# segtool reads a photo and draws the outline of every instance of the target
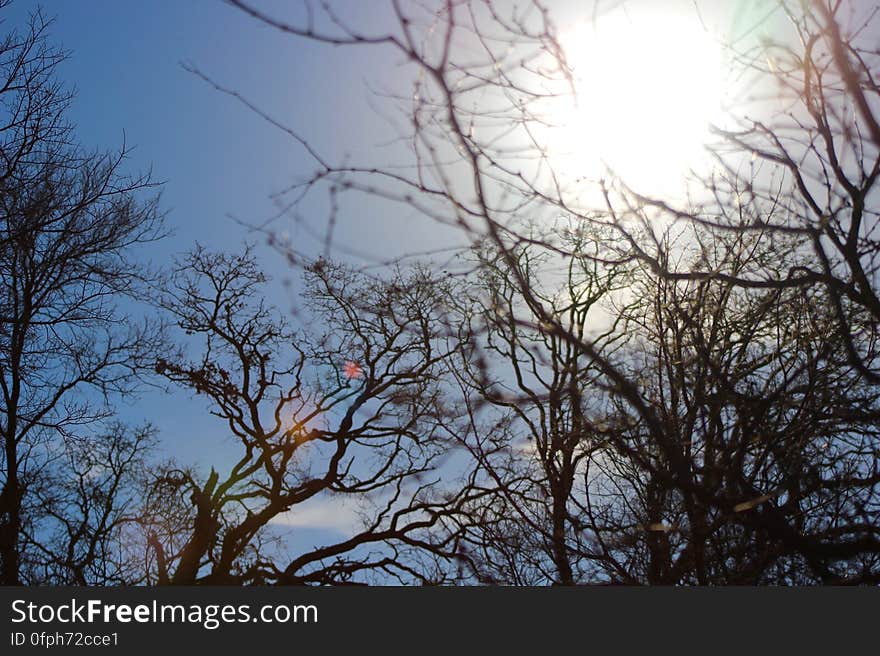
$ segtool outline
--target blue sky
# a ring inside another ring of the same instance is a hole
[[[79,90],[72,114],[82,143],[105,148],[117,147],[124,137],[134,148],[132,167],[153,167],[156,178],[165,181],[164,201],[176,238],[162,247],[171,250],[199,240],[212,247],[224,247],[241,238],[242,230],[225,216],[231,214],[245,220],[263,218],[271,209],[267,196],[313,166],[292,142],[230,98],[223,96],[183,69],[180,62],[191,62],[221,83],[238,90],[284,122],[304,132],[321,151],[336,153],[360,141],[358,135],[370,132],[370,116],[352,111],[352,96],[364,98],[370,62],[378,53],[352,59],[344,50],[296,41],[258,24],[217,0],[160,1],[144,3],[84,0],[78,2],[42,1],[45,13],[56,18],[52,38],[72,52],[61,72]],[[15,10],[26,11],[39,3],[17,1]]]

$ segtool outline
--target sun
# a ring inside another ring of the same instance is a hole
[[[551,148],[568,156],[568,166],[583,169],[583,177],[602,176],[610,169],[630,184],[648,191],[666,189],[693,169],[698,169],[706,156],[704,146],[709,136],[709,127],[720,114],[723,88],[721,47],[696,16],[678,16],[649,11],[635,12],[616,11],[564,32],[560,40],[571,75],[574,93],[569,93],[562,110],[555,110],[558,142]]]

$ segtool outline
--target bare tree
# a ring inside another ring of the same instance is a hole
[[[465,351],[458,372],[472,417],[472,431],[461,434],[478,467],[477,481],[487,481],[494,491],[478,505],[462,540],[464,559],[481,582],[516,584],[631,583],[674,584],[870,582],[877,578],[877,392],[847,361],[842,343],[827,338],[834,326],[823,295],[800,289],[745,290],[722,280],[671,281],[646,269],[600,271],[591,257],[569,259],[561,284],[546,257],[530,258],[528,245],[519,256],[533,287],[571,334],[587,334],[632,382],[660,420],[679,460],[687,463],[693,485],[685,488],[669,475],[668,451],[652,440],[638,414],[620,398],[570,340],[535,322],[498,258],[487,262],[481,279],[469,283],[471,305],[465,306],[472,336],[485,339],[485,348]],[[756,238],[738,235],[712,240],[713,252],[700,264],[742,270],[765,256]],[[773,258],[785,253],[773,244]]]
[[[77,144],[65,116],[72,97],[56,79],[57,67],[65,55],[47,42],[48,23],[38,11],[23,31],[12,31],[0,45],[0,158],[0,358],[0,435],[3,443],[2,488],[0,495],[0,584],[16,584],[22,581],[21,550],[42,538],[38,530],[24,538],[23,526],[38,523],[38,516],[23,517],[25,507],[38,514],[44,510],[30,499],[31,489],[42,488],[41,473],[51,460],[62,459],[71,439],[87,434],[94,423],[113,414],[108,402],[114,396],[131,392],[140,363],[158,347],[159,332],[153,326],[139,325],[121,310],[119,302],[144,280],[144,272],[135,265],[131,252],[137,245],[157,238],[162,233],[156,198],[142,194],[151,187],[148,176],[128,177],[121,173],[126,150],[113,154],[90,153]]]
[[[442,285],[422,269],[381,282],[320,259],[307,266],[307,326],[298,332],[261,298],[266,280],[250,252],[235,256],[212,254],[198,248],[182,263],[174,290],[164,303],[184,331],[197,341],[201,352],[195,359],[160,359],[156,369],[168,379],[208,400],[210,410],[234,444],[231,466],[204,469],[169,469],[156,480],[153,500],[143,518],[152,548],[151,581],[159,583],[186,584],[341,584],[369,580],[371,574],[424,582],[441,581],[445,575],[439,562],[426,571],[408,551],[443,560],[454,556],[454,535],[443,528],[458,514],[464,491],[441,484],[440,473],[453,428],[438,370],[461,346],[445,338]],[[337,513],[353,503],[362,512],[363,523],[342,540],[293,555],[272,526],[310,500],[323,500]]]
[[[478,580],[496,583],[540,585],[548,582],[565,585],[597,580],[594,564],[581,556],[591,549],[571,504],[578,496],[584,464],[606,442],[603,433],[607,430],[608,392],[602,388],[602,377],[568,335],[592,339],[609,356],[623,340],[614,317],[601,306],[630,282],[622,269],[603,269],[589,258],[551,258],[545,251],[525,245],[518,250],[518,265],[528,275],[532,292],[546,304],[555,320],[566,327],[567,334],[560,334],[552,325],[539,322],[524,302],[505,262],[491,246],[478,251],[482,264],[476,277],[461,283],[461,315],[471,346],[451,373],[459,380],[463,397],[470,412],[472,430],[458,434],[475,461],[482,485],[497,491],[490,502],[472,508],[477,517],[461,540],[466,557]],[[559,231],[570,248],[595,248],[593,242],[564,228]]]
[[[644,343],[630,369],[693,469],[697,490],[676,489],[654,473],[665,469],[664,454],[656,452],[635,421],[624,435],[659,458],[649,470],[651,485],[661,496],[657,503],[645,505],[636,525],[649,528],[646,543],[654,581],[666,583],[747,583],[866,582],[877,577],[876,504],[876,432],[877,390],[863,381],[847,359],[842,341],[827,338],[834,333],[827,298],[817,290],[791,289],[745,290],[726,280],[671,282],[655,274],[640,284],[645,312],[630,312],[629,320]],[[735,235],[712,239],[713,251],[699,265],[742,272],[753,258],[764,261],[764,248],[785,267],[787,252],[777,243],[763,246],[758,236]]]
[[[148,461],[155,445],[155,431],[148,426],[132,429],[117,421],[111,421],[106,427],[96,426],[84,437],[75,436],[66,442],[64,452],[28,480],[21,552],[24,558],[22,565],[29,584],[72,585],[131,585],[143,582],[141,562],[143,542],[138,536],[137,528],[142,504],[142,493],[148,482]]]

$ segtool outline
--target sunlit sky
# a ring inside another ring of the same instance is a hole
[[[572,74],[575,93],[549,103],[545,113],[550,127],[545,137],[557,167],[577,180],[598,180],[614,172],[639,192],[657,196],[682,194],[690,174],[704,175],[713,164],[704,144],[712,140],[710,126],[730,127],[729,110],[739,111],[750,98],[767,91],[752,87],[754,80],[732,74],[731,51],[724,45],[733,41],[741,52],[767,33],[787,39],[789,28],[775,3],[759,0],[741,0],[726,2],[681,2],[671,1],[606,3],[597,16],[573,11],[558,33]]]
[[[124,141],[134,148],[129,164],[132,169],[152,168],[155,178],[164,182],[163,203],[174,235],[149,251],[154,263],[165,264],[198,241],[211,248],[236,249],[244,239],[257,239],[232,218],[258,224],[276,210],[269,196],[314,167],[300,147],[228,96],[224,96],[181,68],[181,62],[190,62],[218,82],[236,90],[281,121],[307,135],[310,143],[333,158],[369,156],[392,162],[396,145],[387,146],[390,127],[370,107],[370,88],[379,88],[400,70],[399,56],[388,50],[335,48],[296,40],[258,24],[218,0],[119,2],[114,0],[42,1],[45,13],[57,19],[51,31],[53,41],[72,51],[61,72],[78,92],[72,115],[79,139],[88,147],[116,148]],[[634,23],[615,15],[600,33],[575,20],[569,33],[580,95],[572,116],[582,121],[564,139],[593,143],[606,162],[649,181],[669,151],[675,149],[674,166],[665,166],[665,174],[687,164],[722,98],[719,55],[690,12],[692,2],[630,2]],[[440,247],[455,241],[449,233],[403,210],[389,215],[386,205],[344,204],[337,229],[339,254],[354,251],[379,258]],[[206,462],[204,453],[214,453],[222,427],[205,415],[197,400],[153,392],[125,413],[134,421],[147,416],[158,425],[167,452],[185,462]],[[653,123],[608,104],[591,103],[590,93],[599,84],[632,107],[651,95],[651,84],[673,84],[686,103],[654,107]],[[708,22],[735,30],[760,17],[767,0],[709,3]],[[379,31],[390,15],[387,2],[343,2],[345,17],[365,31]],[[316,253],[324,246],[303,227],[287,226],[300,250]],[[267,248],[262,260],[277,280],[296,276]],[[22,23],[21,17],[39,3],[17,0],[7,14],[8,26]],[[279,0],[258,4],[279,16],[290,14],[295,3]],[[633,45],[648,46],[665,54],[649,61],[631,56]],[[323,208],[317,203],[311,221],[320,233]],[[576,17],[582,2],[565,3],[568,15]],[[596,166],[596,157],[581,161],[585,167]],[[657,123],[675,126],[658,134]],[[280,305],[296,301],[282,296],[278,286]]]
[[[576,93],[561,112],[560,151],[568,143],[575,151],[570,164],[584,168],[584,174],[598,177],[604,164],[636,185],[660,188],[674,182],[691,168],[700,166],[710,123],[718,120],[722,110],[725,71],[721,44],[694,13],[671,13],[656,6],[640,12],[617,10],[609,12],[595,21],[585,21],[563,31],[562,41],[575,81]]]

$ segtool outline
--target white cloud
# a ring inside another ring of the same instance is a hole
[[[286,527],[334,530],[344,534],[350,534],[361,530],[363,523],[359,514],[359,509],[357,505],[348,500],[337,497],[320,497],[297,505],[288,512],[279,515],[270,523]]]

